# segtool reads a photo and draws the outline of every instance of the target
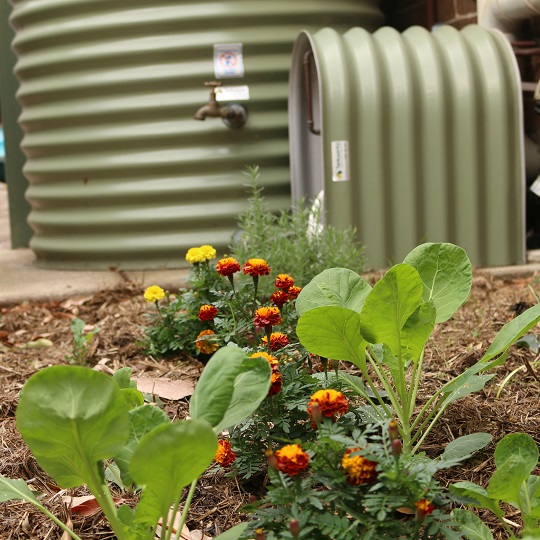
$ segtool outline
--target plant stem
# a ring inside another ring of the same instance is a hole
[[[176,533],[175,540],[179,540],[180,538],[182,529],[187,519],[188,511],[195,492],[196,486],[198,481],[197,477],[192,483],[189,490],[184,506],[181,517],[180,523],[178,529]],[[172,526],[171,529],[172,531]]]
[[[82,540],[78,535],[59,519],[43,506],[39,503],[34,501],[29,501],[37,508],[46,515],[56,524],[60,527],[75,540]]]

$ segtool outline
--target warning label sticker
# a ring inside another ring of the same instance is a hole
[[[243,47],[241,43],[234,44],[214,44],[214,70],[216,78],[239,78],[244,76]]]
[[[350,170],[349,147],[349,141],[345,140],[340,141],[332,141],[331,144],[332,170],[332,180],[335,182],[346,181],[350,181]]]

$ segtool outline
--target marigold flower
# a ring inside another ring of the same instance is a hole
[[[274,326],[281,323],[282,319],[278,308],[273,306],[269,307],[262,307],[257,309],[254,321],[254,325],[258,327]]]
[[[275,452],[277,469],[282,472],[291,476],[295,476],[308,467],[309,463],[309,457],[307,453],[303,451],[299,444],[291,444],[283,447]]]
[[[278,274],[274,284],[276,288],[281,289],[288,289],[292,286],[294,285],[294,279],[290,276],[287,274]]]
[[[156,302],[162,299],[165,295],[165,291],[160,287],[156,285],[154,285],[147,288],[144,293],[144,299],[149,303]]]
[[[279,350],[289,344],[288,336],[283,333],[279,332],[272,332],[270,338],[270,350],[275,351]],[[268,344],[268,339],[265,335],[262,339],[263,344]]]
[[[313,403],[318,403],[322,415],[331,418],[339,414],[339,415],[347,413],[349,406],[347,398],[341,392],[331,389],[326,389],[324,390],[319,390],[312,395],[308,404],[308,413],[313,420],[312,414],[311,410]]]
[[[258,357],[262,357],[266,359],[269,363],[271,367],[271,368],[274,372],[278,367],[279,363],[278,359],[274,356],[268,353],[262,351],[254,353],[250,356],[253,358]]]
[[[205,304],[201,306],[199,310],[198,317],[201,321],[209,321],[211,320],[217,315],[218,311],[216,307],[212,305]]]
[[[268,394],[268,396],[272,396],[277,394],[281,391],[282,387],[282,375],[278,372],[277,371],[273,371],[271,377],[271,385]]]
[[[237,272],[240,271],[240,265],[236,259],[231,257],[227,257],[219,260],[216,265],[216,270],[218,274],[224,277],[228,277]]]
[[[280,290],[276,290],[270,297],[270,301],[277,306],[281,308],[284,304],[290,301],[289,295],[284,291]]]
[[[377,475],[376,467],[377,463],[369,460],[358,454],[351,456],[351,453],[361,450],[359,446],[358,448],[347,449],[342,459],[342,468],[343,468],[348,482],[354,485],[360,485],[375,482]]]
[[[209,245],[203,245],[199,248],[200,250],[202,255],[204,256],[205,260],[210,260],[216,258],[216,253],[217,255],[215,248]]]
[[[200,247],[194,247],[189,249],[185,257],[187,262],[191,264],[195,264],[203,262],[207,259]]]
[[[422,499],[414,503],[416,508],[418,512],[424,515],[424,516],[430,514],[434,511],[435,508],[428,499]]]
[[[214,459],[217,463],[223,467],[227,467],[233,463],[236,459],[236,455],[232,450],[230,442],[227,440],[218,440],[218,448],[215,455]]]
[[[248,260],[245,264],[243,268],[243,273],[248,274],[253,277],[257,276],[268,275],[271,270],[267,263],[264,259],[257,258],[253,258]]]
[[[202,330],[197,337],[195,344],[198,349],[204,354],[212,354],[219,348],[214,331],[210,330]]]
[[[297,286],[291,286],[287,291],[287,293],[291,300],[292,299],[296,299],[299,295],[302,290],[302,288]]]

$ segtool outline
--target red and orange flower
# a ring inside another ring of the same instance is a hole
[[[250,356],[253,358],[258,357],[262,357],[266,359],[269,363],[273,372],[275,370],[279,367],[279,363],[278,359],[274,356],[270,354],[263,351],[262,351],[254,353]]]
[[[236,455],[232,450],[230,442],[227,440],[218,440],[218,448],[215,455],[214,459],[217,463],[223,467],[227,467],[231,465],[236,459]]]
[[[290,301],[290,297],[289,296],[285,291],[281,290],[276,290],[270,297],[270,301],[274,304],[280,308],[285,304]]]
[[[282,376],[279,372],[275,371],[274,371],[271,376],[271,385],[268,394],[268,396],[272,396],[277,394],[281,391],[282,387]]]
[[[296,299],[299,295],[302,290],[302,288],[297,286],[291,286],[287,291],[287,293],[291,300]]]
[[[431,504],[430,500],[424,499],[415,502],[416,512],[416,517],[417,521],[421,523],[425,518],[426,516],[430,514],[435,510],[435,506]]]
[[[279,289],[283,289],[287,290],[288,289],[294,285],[294,279],[290,276],[287,274],[278,274],[274,283],[275,287]]]
[[[280,324],[282,320],[279,310],[279,308],[272,306],[268,307],[262,307],[257,309],[255,315],[254,324],[256,327],[260,327],[264,328],[270,326],[274,326]]]
[[[342,459],[342,468],[343,468],[348,482],[354,485],[360,485],[369,483],[373,483],[376,479],[378,474],[376,470],[377,463],[367,459],[358,454],[350,455],[363,449],[361,447],[348,449],[345,453]]]
[[[201,306],[199,310],[198,317],[201,321],[209,321],[211,320],[217,315],[218,311],[216,307],[212,305],[205,304]]]
[[[195,344],[197,348],[204,354],[212,354],[219,348],[214,331],[210,330],[202,330],[197,337]]]
[[[228,257],[221,259],[217,262],[216,266],[216,270],[218,274],[224,277],[228,277],[235,273],[240,271],[240,265],[236,259],[231,257]]]
[[[272,332],[270,336],[270,351],[276,351],[284,347],[290,343],[286,334],[279,332]],[[266,344],[268,343],[268,339],[265,335],[262,339],[262,343]]]
[[[329,418],[334,418],[338,415],[341,415],[347,413],[349,408],[348,400],[343,393],[332,389],[324,389],[316,392],[312,395],[308,404],[308,413],[313,422],[314,420],[312,413],[312,408],[315,403],[317,403],[321,414]]]
[[[301,446],[297,444],[291,444],[283,447],[275,452],[276,464],[278,470],[290,476],[295,476],[308,467],[309,463],[309,456],[306,452],[302,450]]]
[[[248,274],[253,277],[258,276],[269,275],[271,269],[267,263],[264,259],[257,258],[253,258],[248,260],[245,264],[243,268],[243,273],[247,275]]]

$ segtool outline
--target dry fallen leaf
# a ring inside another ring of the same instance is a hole
[[[179,508],[176,513],[174,517],[174,522],[172,523],[173,535],[175,535],[177,531],[180,524],[181,518],[182,510],[183,509]],[[193,540],[189,530],[184,523],[182,529],[180,538],[183,540]],[[162,521],[160,520],[156,528],[156,539],[161,539],[162,529]],[[170,523],[172,518],[172,514],[173,508],[169,508],[168,521]]]
[[[161,398],[169,400],[179,400],[185,397],[192,395],[194,388],[194,382],[190,380],[172,380],[165,378],[160,378],[141,377],[133,379],[137,381],[137,389],[142,392],[157,395]]]
[[[61,497],[63,501],[71,511],[74,514],[87,517],[94,515],[100,512],[101,508],[94,496],[90,495],[86,496],[75,497],[65,496]],[[114,503],[117,505],[124,501],[120,498],[113,498]]]

